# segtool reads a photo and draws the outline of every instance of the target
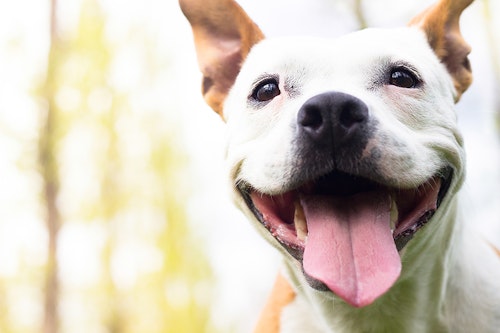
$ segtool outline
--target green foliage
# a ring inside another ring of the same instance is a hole
[[[188,175],[183,172],[189,162],[180,147],[179,134],[162,108],[169,107],[161,96],[154,96],[149,91],[168,70],[153,49],[151,33],[134,25],[122,41],[109,36],[108,15],[96,0],[83,0],[76,30],[59,31],[52,40],[44,84],[32,98],[45,100],[41,107],[41,128],[38,145],[40,165],[39,172],[42,183],[53,189],[53,208],[57,215],[55,235],[58,240],[56,263],[51,263],[50,255],[42,270],[53,271],[60,284],[59,291],[53,291],[58,300],[59,332],[213,332],[210,322],[212,273],[203,249],[203,243],[193,229],[186,212],[186,203],[189,199]],[[0,332],[39,332],[42,325],[41,315],[37,325],[18,324],[16,318],[0,319]],[[6,290],[11,282],[0,279],[0,311],[8,315],[11,299]],[[24,284],[49,293],[43,286],[44,274],[35,274]],[[47,191],[42,192],[40,206],[50,206]],[[44,307],[42,294],[35,298],[39,309]],[[51,219],[41,213],[40,219]]]

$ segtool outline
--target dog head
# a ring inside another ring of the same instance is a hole
[[[290,265],[302,274],[313,288],[333,293],[355,307],[369,305],[388,290],[400,276],[402,258],[410,248],[417,249],[430,242],[440,242],[449,229],[445,220],[446,210],[463,180],[464,156],[461,137],[457,129],[454,104],[471,83],[471,72],[468,60],[469,47],[462,39],[459,28],[459,16],[472,0],[443,0],[414,18],[407,27],[395,29],[365,29],[334,40],[311,38],[265,39],[259,29],[233,0],[180,0],[181,7],[193,28],[199,63],[203,76],[203,93],[207,102],[227,123],[229,134],[227,157],[235,199],[256,225],[263,236],[284,253]]]

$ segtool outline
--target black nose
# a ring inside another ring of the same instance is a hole
[[[299,111],[297,119],[299,140],[307,140],[317,146],[329,146],[333,148],[341,146],[345,148],[349,145],[361,141],[366,134],[366,129],[369,116],[367,105],[357,97],[347,94],[339,92],[327,92],[315,96],[306,101]]]

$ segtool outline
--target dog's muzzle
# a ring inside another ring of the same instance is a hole
[[[251,189],[248,185],[240,184],[239,189],[246,203],[255,216],[290,254],[301,263],[306,277],[313,288],[320,290],[330,290],[350,304],[357,307],[369,305],[392,286],[399,276],[401,268],[399,253],[419,230],[430,221],[446,193],[451,179],[451,172],[445,171],[431,178],[425,183],[413,189],[399,189],[384,186],[367,179],[335,171],[311,181],[295,189],[278,195],[269,195]]]
[[[438,208],[449,187],[452,175],[451,168],[442,170],[415,188],[397,188],[375,181],[377,173],[375,164],[360,163],[365,148],[374,130],[366,104],[354,96],[336,92],[331,92],[315,96],[307,101],[298,112],[297,123],[297,142],[298,150],[296,168],[300,171],[285,192],[271,195],[257,191],[249,183],[239,182],[238,188],[250,210],[284,248],[301,264],[311,286],[320,290],[330,290],[351,305],[358,307],[370,304],[392,286],[400,274],[401,264],[398,252],[410,241],[414,234],[428,222]]]
[[[355,169],[362,172],[362,169],[369,169],[373,172],[373,166],[368,166],[363,157],[364,151],[376,128],[376,121],[369,116],[368,106],[355,96],[339,92],[327,92],[313,97],[306,101],[300,109],[297,116],[297,130],[294,143],[295,151],[294,169],[301,171],[295,175],[294,183],[302,183],[325,174],[335,169],[346,172]]]

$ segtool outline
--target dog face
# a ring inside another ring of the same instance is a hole
[[[425,36],[417,29],[405,28],[398,30],[363,30],[334,41],[317,39],[289,40],[266,40],[255,46],[245,62],[227,99],[224,112],[229,131],[228,160],[232,169],[231,179],[237,201],[243,201],[243,208],[251,211],[254,222],[266,227],[269,241],[276,242],[302,265],[312,287],[323,289],[328,288],[354,305],[362,306],[372,302],[372,295],[388,290],[401,270],[401,261],[397,253],[421,227],[429,221],[446,193],[452,174],[462,175],[463,153],[453,108],[453,83],[451,77],[427,44]],[[371,286],[368,295],[363,295],[358,286],[346,286],[338,271],[349,271],[360,280],[358,284],[376,285],[380,290],[376,291]],[[349,265],[343,262],[344,258],[332,261],[339,253],[352,258]],[[385,271],[375,275],[372,262]],[[368,271],[355,271],[355,266],[367,266]],[[373,228],[373,223],[378,224],[385,229]],[[344,230],[345,225],[351,225],[352,230]]]
[[[200,65],[204,74],[204,93],[208,103],[227,120],[229,135],[227,155],[235,200],[269,241],[284,253],[294,270],[302,271],[311,287],[333,293],[357,308],[370,304],[392,286],[400,275],[402,251],[425,224],[439,224],[436,212],[455,193],[462,181],[464,158],[461,137],[457,130],[453,105],[470,83],[470,69],[466,60],[468,48],[461,39],[458,28],[458,15],[471,1],[443,2],[416,17],[410,27],[390,30],[370,29],[356,32],[335,40],[307,38],[290,38],[263,40],[260,31],[232,1],[208,1],[208,7],[218,11],[224,3],[238,22],[248,20],[243,28],[239,22],[236,29],[227,29],[228,22],[219,23],[217,17],[199,9],[192,1],[180,2],[192,25],[199,46],[217,35],[222,37],[209,52],[199,52]],[[213,18],[207,26],[207,16]],[[456,58],[450,56],[452,49]]]
[[[453,86],[451,77],[427,44],[423,34],[411,27],[397,30],[383,30],[373,29],[357,32],[336,40],[310,39],[292,39],[266,40],[255,46],[246,61],[227,99],[224,114],[229,129],[228,158],[232,171],[233,183],[245,182],[253,189],[270,195],[281,194],[335,169],[400,188],[415,188],[451,165],[456,169],[461,169],[461,140],[456,128],[456,117],[453,107]],[[323,107],[336,109],[331,112],[323,111]]]

